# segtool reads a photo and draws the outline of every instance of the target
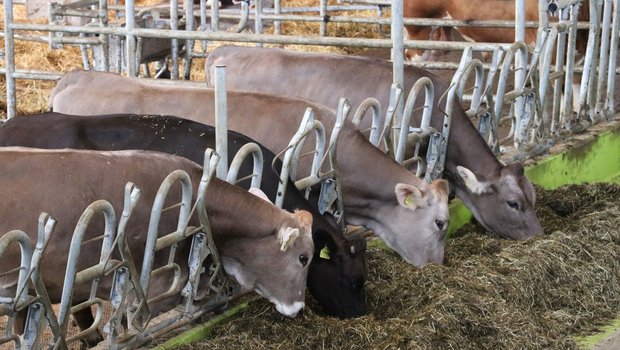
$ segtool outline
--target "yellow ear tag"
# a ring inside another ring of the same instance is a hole
[[[410,195],[406,197],[405,202],[405,203],[408,207],[413,208],[414,206],[414,201],[412,196]]]
[[[320,258],[327,259],[329,260],[330,259],[330,255],[329,251],[328,246],[325,246],[320,252]]]

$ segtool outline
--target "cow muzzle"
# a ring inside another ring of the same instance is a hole
[[[294,317],[305,307],[305,303],[303,302],[295,302],[292,304],[285,304],[277,302],[275,304],[278,312],[288,317]]]

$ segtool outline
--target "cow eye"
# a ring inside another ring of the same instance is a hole
[[[443,230],[443,229],[445,225],[445,221],[441,220],[435,220],[435,223],[439,230]]]
[[[515,210],[519,210],[519,204],[515,201],[507,201],[507,205],[511,208]]]
[[[302,265],[303,266],[305,267],[307,265],[308,261],[309,260],[307,256],[303,254],[302,253],[299,257],[299,260]]]

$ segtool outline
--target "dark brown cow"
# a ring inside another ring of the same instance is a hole
[[[472,20],[515,20],[515,1],[497,0],[479,0],[473,1],[451,0],[403,0],[403,11],[404,17],[419,18],[449,18],[467,21]],[[514,28],[492,28],[470,27],[457,27],[456,30],[467,40],[477,42],[508,43],[514,42],[515,36]],[[433,28],[427,26],[405,26],[408,39],[415,40],[427,40],[431,37]],[[538,0],[525,0],[526,21],[538,21]],[[428,54],[424,54],[424,50],[408,49],[405,54],[409,60],[423,60],[428,58]],[[584,55],[587,43],[587,31],[579,31],[579,36],[577,42],[577,51]],[[536,41],[537,29],[531,28],[526,30],[524,43],[533,48]],[[580,8],[579,20],[589,20],[589,5],[588,0],[584,0]],[[434,35],[432,39],[445,39],[448,35]]]
[[[441,263],[443,259],[443,237],[447,228],[449,212],[447,206],[447,183],[440,181],[428,185],[382,153],[368,142],[364,141],[354,145],[350,142],[338,142],[338,175],[343,184],[343,200],[347,223],[369,227],[385,242],[409,262],[419,266],[432,262]],[[114,74],[93,72],[70,72],[62,78],[52,92],[51,103],[55,112],[71,114],[98,115],[109,113],[171,114],[207,124],[214,124],[214,90],[207,89],[149,85],[134,79],[128,79]],[[275,153],[286,148],[293,133],[298,129],[301,117],[307,107],[313,107],[316,119],[324,123],[327,129],[331,130],[335,117],[334,111],[322,105],[301,99],[261,94],[228,91],[228,124],[229,128],[253,138]],[[344,127],[358,133],[348,122]],[[342,135],[341,141],[348,136]]]
[[[66,148],[100,150],[118,150],[141,149],[175,154],[202,163],[205,148],[215,149],[215,127],[184,119],[168,116],[127,115],[83,116],[77,116],[54,113],[36,115],[15,117],[0,126],[0,146],[20,146],[50,149]],[[313,238],[315,245],[315,257],[325,247],[329,247],[329,258],[313,259],[310,263],[308,278],[309,291],[328,315],[340,317],[358,317],[366,314],[366,307],[364,286],[366,271],[365,253],[366,243],[364,238],[346,239],[330,214],[321,215],[295,187],[290,180],[282,207],[288,211],[305,210],[313,215]],[[275,199],[280,179],[281,163],[270,150],[260,146],[263,154],[263,168],[261,188],[268,198]],[[255,141],[236,132],[228,131],[228,148],[229,164],[242,146]],[[252,165],[245,161],[239,172],[240,177],[252,172]],[[250,187],[250,180],[236,184],[245,188]]]
[[[84,209],[95,200],[104,199],[111,203],[117,214],[123,210],[123,189],[126,182],[132,181],[142,189],[142,195],[127,225],[126,234],[134,264],[139,267],[143,258],[146,235],[152,204],[161,182],[172,170],[181,169],[188,173],[195,187],[199,184],[203,168],[187,159],[157,152],[135,151],[104,152],[65,150],[45,150],[16,147],[0,148],[0,161],[2,165],[0,195],[4,203],[0,208],[0,230],[2,234],[13,229],[22,229],[36,242],[38,215],[45,210],[58,222],[43,256],[40,272],[52,302],[60,301],[70,242],[76,224]],[[313,246],[310,230],[312,218],[308,212],[289,213],[270,204],[240,188],[214,178],[207,191],[206,207],[215,241],[227,272],[235,277],[244,288],[256,291],[274,303],[279,312],[292,317],[304,306],[304,292],[309,261],[313,258]],[[91,266],[99,262],[100,244],[83,245],[78,267]],[[186,264],[190,243],[189,239],[178,243],[177,257],[182,270],[181,288],[187,278]],[[152,277],[150,293],[166,291],[171,286],[172,274],[157,274]],[[16,275],[0,276],[0,295],[15,295]],[[178,221],[172,210],[162,216],[158,232],[174,232]],[[0,265],[7,271],[19,261],[18,249],[12,249],[0,259]],[[153,316],[176,305],[177,297],[165,299],[150,307]],[[79,284],[73,291],[73,300],[79,302],[87,299],[90,293],[90,285]],[[98,220],[87,229],[84,242],[103,232],[103,220]],[[108,296],[112,280],[109,275],[101,278],[97,295],[102,297]],[[155,255],[154,267],[161,266],[168,260],[167,251]],[[173,188],[167,203],[180,197],[179,188]],[[189,225],[198,226],[197,219],[193,218]],[[79,324],[83,329],[91,324]]]
[[[392,63],[383,60],[341,55],[291,52],[287,50],[228,46],[218,48],[210,54],[206,64],[208,73],[217,64],[227,64],[227,84],[228,88],[277,94],[285,94],[313,100],[334,108],[341,96],[348,98],[354,109],[367,97],[376,97],[384,108],[388,105],[390,88],[392,81]],[[534,210],[535,194],[532,186],[525,176],[521,164],[502,165],[493,154],[459,105],[455,102],[446,158],[445,176],[452,184],[456,193],[473,213],[477,220],[486,228],[504,237],[515,239],[526,239],[543,231]],[[435,96],[441,96],[447,89],[446,84],[432,74],[424,70],[407,66],[405,70],[404,89],[406,97],[415,82],[422,77],[429,77],[434,84]],[[431,125],[439,131],[442,127],[444,106],[440,107],[435,98]],[[418,128],[422,115],[422,96],[417,101],[411,125]],[[361,125],[363,129],[370,127],[370,119],[366,118]],[[325,121],[326,128],[331,128],[331,124]]]

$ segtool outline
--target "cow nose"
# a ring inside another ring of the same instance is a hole
[[[443,230],[443,229],[445,225],[445,221],[441,220],[435,220],[435,223],[439,230]]]
[[[294,317],[305,307],[305,303],[303,302],[294,302],[291,304],[276,303],[276,308],[278,312],[288,317]]]

